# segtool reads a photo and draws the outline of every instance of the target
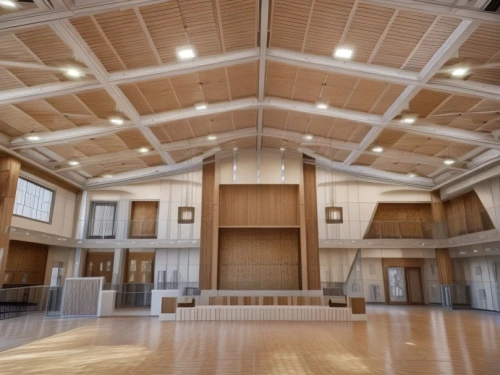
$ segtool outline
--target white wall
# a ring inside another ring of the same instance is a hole
[[[379,303],[383,303],[386,301],[385,296],[385,290],[383,277],[382,260],[379,258],[362,258],[361,262],[362,266],[363,285],[364,291],[364,295],[366,302]]]
[[[258,154],[254,151],[242,150],[235,153],[228,153],[218,156],[219,168],[219,184],[298,184],[300,183],[302,166],[302,154],[265,150]]]
[[[320,278],[321,282],[339,282],[343,283],[347,281],[347,278],[358,249],[351,249],[327,248],[325,249],[319,249],[320,273]]]
[[[119,202],[117,209],[117,239],[125,238],[127,231],[123,230],[126,226],[130,216],[131,201],[144,200],[159,200],[158,239],[181,240],[200,239],[201,209],[201,193],[202,171],[200,169],[193,171],[173,176],[156,181],[118,186],[89,191],[89,201],[112,201]],[[195,206],[195,224],[178,224],[178,206]]]
[[[156,249],[155,258],[155,285],[158,281],[158,271],[166,271],[166,282],[176,281],[182,283],[199,283],[199,277],[200,252],[199,248],[183,248],[177,249],[172,248],[168,249]]]
[[[51,223],[44,223],[17,216],[13,216],[12,221],[12,226],[45,233],[50,234],[67,237],[72,237],[75,211],[76,194],[23,171],[22,170],[20,176],[39,184],[54,191],[55,193],[55,199],[53,207],[52,218]]]
[[[318,227],[320,240],[335,239],[362,239],[373,216],[378,202],[430,202],[430,195],[428,191],[406,186],[395,185],[359,180],[354,177],[334,172],[318,167],[316,174],[318,209]],[[343,224],[325,224],[325,207],[332,205],[343,207]]]

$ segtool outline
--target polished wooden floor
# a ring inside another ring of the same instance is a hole
[[[343,323],[311,322],[188,322],[182,323],[160,322],[157,318],[142,317],[132,318],[120,317],[96,319],[44,320],[40,315],[0,321],[0,374],[141,374],[284,374],[406,374],[472,374],[476,375],[500,374],[500,314],[472,311],[450,311],[437,308],[421,307],[373,306],[368,308],[368,322]]]

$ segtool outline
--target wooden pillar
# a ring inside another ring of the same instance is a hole
[[[318,226],[317,203],[316,168],[314,164],[314,160],[304,155],[303,171],[304,215],[305,223],[300,225],[305,224],[305,259],[307,266],[307,287],[302,289],[317,290],[321,289],[319,259],[319,239]]]
[[[434,226],[433,229],[433,239],[439,239],[448,238],[447,217],[445,208],[443,203],[440,197],[439,191],[431,191],[431,208]]]
[[[453,284],[453,272],[451,264],[451,259],[449,253],[449,248],[442,248],[440,249],[435,249],[436,261],[438,269],[438,273],[439,283],[443,285]]]
[[[201,223],[200,254],[199,285],[201,290],[208,290],[212,288],[213,252],[218,250],[213,248],[214,244],[214,197],[215,175],[215,165],[214,158],[210,158],[205,161],[202,173],[202,200]]]
[[[9,241],[10,233],[8,233],[7,228],[11,225],[18,179],[21,165],[19,161],[9,156],[0,157],[0,287],[2,287],[5,275],[9,245]]]

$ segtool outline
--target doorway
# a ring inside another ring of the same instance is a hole
[[[389,304],[424,304],[423,297],[421,277],[421,267],[387,267],[387,281],[386,285],[388,298],[387,300]]]

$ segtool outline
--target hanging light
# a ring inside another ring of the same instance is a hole
[[[325,207],[325,220],[327,224],[342,224],[343,222],[343,208],[335,205],[334,200],[335,202],[335,175],[333,175],[333,179],[332,200],[332,205],[330,206]]]
[[[189,181],[187,181],[186,188],[186,202],[185,206],[182,206],[178,207],[178,224],[193,224],[195,219],[195,207],[189,205],[188,199],[189,195]],[[194,189],[193,184],[191,188],[193,196],[192,199],[194,203]],[[189,174],[187,178],[189,179]]]

